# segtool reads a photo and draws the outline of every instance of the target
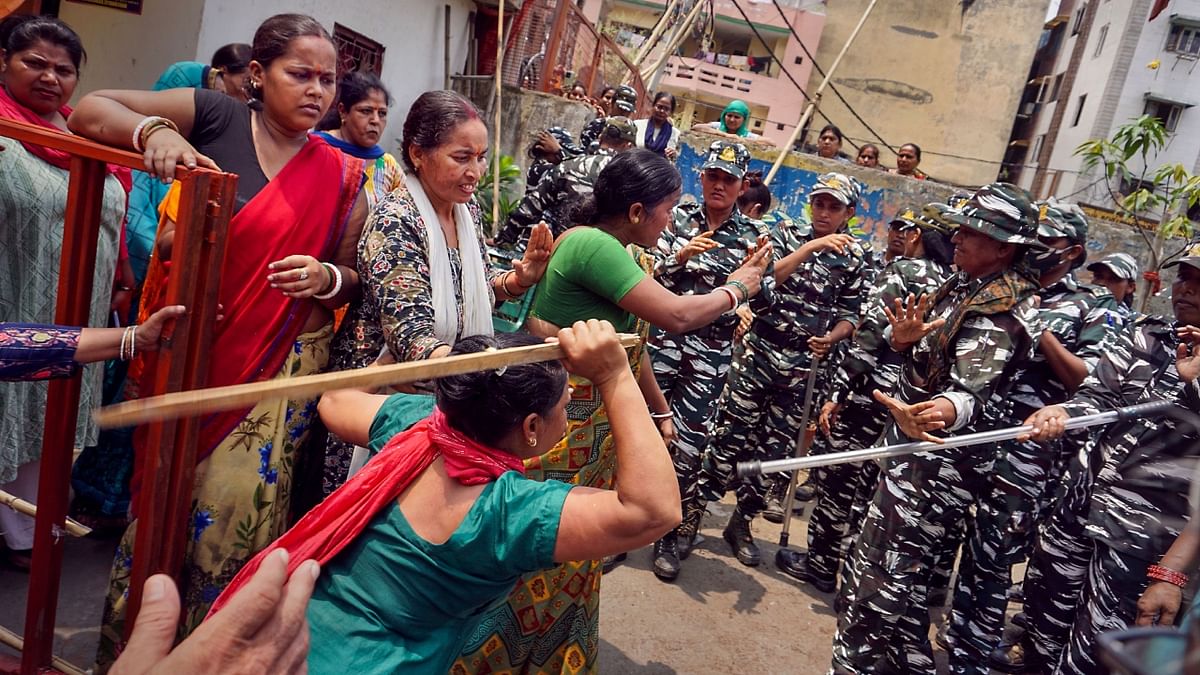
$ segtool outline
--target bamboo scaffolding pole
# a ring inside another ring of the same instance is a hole
[[[655,45],[663,33],[670,20],[670,17],[681,0],[670,0],[660,19],[656,24],[651,34],[644,43],[632,60],[631,63],[635,68],[640,66],[647,56],[652,52]]]
[[[0,489],[0,505],[6,506],[17,512],[36,519],[37,513],[37,506]],[[68,533],[77,537],[81,537],[86,536],[91,533],[91,529],[74,520],[67,518],[65,522],[65,528]]]
[[[0,625],[0,643],[12,648],[19,652],[23,652],[24,646],[24,641],[21,637],[5,628]],[[51,656],[51,666],[66,675],[85,675],[90,671],[86,671],[56,656]]]
[[[504,45],[504,25],[506,0],[498,0],[496,61],[494,71],[495,78],[494,93],[494,119],[493,132],[495,136],[492,161],[492,235],[496,233],[503,224],[500,222],[500,186],[502,93]]]
[[[100,428],[114,428],[249,407],[264,400],[283,398],[300,399],[315,396],[329,390],[355,388],[372,388],[431,380],[446,376],[501,368],[506,366],[560,359],[565,357],[561,347],[556,342],[499,350],[456,355],[435,359],[337,372],[172,393],[128,401],[96,410],[93,415]],[[631,334],[619,334],[620,343],[626,348],[637,346],[641,337]]]
[[[706,5],[701,0],[697,0],[689,13],[677,25],[674,33],[668,42],[662,54],[652,67],[639,72],[643,81],[650,82],[655,79],[655,75],[662,67],[686,36],[688,30],[695,21],[700,11]]]
[[[871,0],[859,21],[848,38],[817,89],[788,140],[781,148],[778,156],[763,183],[769,185],[779,170],[802,130],[818,106],[823,92],[831,80],[834,73],[873,10],[878,0]]]

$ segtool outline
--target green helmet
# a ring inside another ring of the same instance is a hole
[[[1028,192],[1012,184],[999,182],[981,187],[960,209],[947,212],[944,217],[953,223],[982,233],[997,241],[1043,248],[1037,238],[1038,224],[1038,210],[1034,207]]]

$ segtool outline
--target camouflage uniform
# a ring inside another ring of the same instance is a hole
[[[953,273],[948,266],[926,259],[897,258],[885,267],[870,292],[852,341],[848,345],[845,358],[833,377],[829,400],[841,404],[839,415],[828,437],[818,434],[811,454],[841,452],[871,447],[877,444],[891,418],[886,409],[872,397],[875,388],[892,395],[898,379],[902,356],[893,351],[882,334],[888,323],[882,308],[892,308],[895,299],[935,292]],[[874,461],[858,464],[845,464],[823,467],[815,471],[817,481],[816,498],[808,528],[808,570],[813,576],[832,583],[851,542],[851,530],[857,531],[851,516],[854,504],[868,501],[878,479],[878,466]]]
[[[527,152],[531,162],[527,170],[526,181],[526,190],[527,194],[535,189],[542,176],[569,156],[568,148],[574,147],[574,140],[569,131],[558,125],[545,130],[559,142],[560,149],[555,158],[551,160],[535,155],[535,144],[531,144]]]
[[[853,240],[843,253],[820,251],[801,263],[794,273],[775,287],[775,302],[768,313],[757,313],[745,338],[735,346],[732,367],[721,397],[713,433],[703,457],[703,468],[699,478],[700,504],[720,499],[728,489],[736,489],[739,516],[750,521],[765,507],[767,485],[761,476],[738,480],[735,469],[737,461],[778,459],[792,454],[802,420],[805,386],[812,359],[807,343],[808,337],[824,335],[841,321],[853,323],[857,320],[863,287],[864,250],[860,243]],[[794,221],[782,224],[771,233],[776,260],[795,251],[816,238],[811,223]],[[823,184],[849,185],[856,203],[859,190],[842,174],[825,174],[810,194],[818,194]]]
[[[1056,481],[1061,476],[1063,460],[1060,445],[1010,441],[997,445],[994,473],[977,506],[972,537],[960,562],[949,631],[955,662],[974,665],[984,673],[988,672],[987,657],[998,644],[1003,633],[1008,590],[1012,584],[1011,567],[1028,559],[1037,523],[1045,517]],[[1106,289],[1080,285],[1071,273],[1052,286],[1041,291],[1039,319],[1045,329],[1051,332],[1067,349],[1094,368],[1112,331],[1123,323],[1116,311],[1116,301]],[[1019,425],[1039,408],[1064,401],[1068,394],[1039,351],[1035,351],[1027,367],[1017,378],[1010,395],[1013,409],[1004,425]]]
[[[1047,597],[1029,595],[1026,608],[1032,622],[1030,635],[1041,663],[1067,673],[1091,673],[1100,670],[1095,660],[1097,633],[1127,627],[1134,622],[1137,600],[1147,584],[1146,570],[1164,555],[1190,517],[1188,494],[1197,454],[1197,439],[1193,431],[1181,432],[1171,419],[1133,418],[1106,428],[1098,442],[1088,447],[1085,463],[1093,469],[1080,472],[1070,500],[1064,500],[1053,520],[1071,530],[1082,524],[1085,544],[1083,554],[1058,559],[1058,541],[1042,537],[1032,563],[1026,593],[1045,592]],[[1073,398],[1062,406],[1073,416],[1095,413],[1116,407],[1155,400],[1171,400],[1193,412],[1200,412],[1200,394],[1196,382],[1182,383],[1176,368],[1177,324],[1155,317],[1142,317],[1108,345],[1104,357]],[[1063,604],[1057,624],[1047,636],[1045,618],[1034,613],[1044,600]],[[1045,638],[1057,638],[1059,648],[1067,643],[1061,655],[1043,649],[1051,644]],[[1074,591],[1074,597],[1066,597],[1061,582]],[[1070,571],[1072,578],[1062,579],[1062,570]]]
[[[498,244],[524,244],[529,238],[532,228],[540,221],[545,221],[556,238],[570,227],[568,209],[590,194],[601,171],[617,154],[614,150],[600,149],[596,154],[586,155],[569,159],[551,168],[541,179],[534,190],[527,192],[518,206],[510,215],[505,225],[495,239]]]
[[[955,671],[989,673],[988,657],[1002,638],[1012,566],[1027,560],[1036,526],[1046,510],[1063,463],[1061,445],[1010,441],[997,444],[994,471],[977,504],[971,538],[962,556],[948,634]],[[1064,277],[1039,291],[1039,321],[1066,349],[1084,361],[1090,373],[1102,355],[1102,346],[1121,321],[1116,311],[1117,303],[1107,289],[1080,285],[1071,271]],[[1068,392],[1048,364],[1040,349],[1036,351],[1017,377],[1010,396],[1012,409],[1004,426],[1018,425],[1040,408],[1065,401]],[[1048,240],[1066,238],[1071,246],[1087,244],[1087,220],[1077,208],[1056,204],[1043,204],[1040,211],[1039,236]],[[1059,251],[1052,248],[1034,257],[1033,264],[1054,270],[1062,261]]]
[[[929,640],[928,587],[932,558],[942,540],[960,527],[993,466],[994,449],[976,446],[948,449],[895,458],[885,464],[860,536],[849,558],[847,580],[837,597],[838,627],[833,646],[833,671],[839,673],[880,672],[890,668],[905,672],[935,672]],[[1039,331],[1033,297],[1037,285],[1029,269],[1018,262],[1007,270],[974,280],[962,272],[946,282],[938,292],[928,317],[947,320],[907,350],[897,386],[897,398],[910,404],[940,396],[953,403],[956,418],[947,431],[958,433],[993,427],[1004,418],[1005,398],[1017,371],[1031,355]],[[1036,245],[1037,214],[1023,190],[1004,183],[984,186],[960,212],[951,212],[948,219],[998,240],[1021,245]],[[887,432],[889,442],[907,440],[894,423]]]
[[[505,225],[495,239],[499,245],[519,244],[523,246],[527,242],[533,227],[540,221],[545,221],[556,238],[571,227],[569,209],[591,194],[595,183],[601,171],[617,154],[616,150],[601,147],[594,153],[569,159],[551,168],[541,179],[534,190],[528,191],[518,206],[510,215]],[[629,143],[634,143],[636,129],[631,121],[621,116],[599,120],[613,130],[614,137]]]

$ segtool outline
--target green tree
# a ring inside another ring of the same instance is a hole
[[[1102,180],[1119,214],[1132,219],[1150,254],[1151,270],[1157,275],[1165,264],[1183,255],[1194,242],[1196,236],[1195,225],[1186,214],[1200,199],[1200,176],[1192,175],[1182,164],[1164,164],[1153,168],[1157,157],[1170,141],[1170,137],[1159,118],[1146,115],[1119,126],[1111,138],[1087,140],[1075,150],[1075,154],[1083,158],[1086,171],[1103,168]],[[1143,287],[1138,303],[1139,310],[1144,311],[1151,295],[1151,285]],[[1184,243],[1168,251],[1168,242],[1179,240]]]
[[[515,163],[513,156],[501,155],[499,165],[499,200],[498,205],[499,223],[504,223],[518,204],[521,196],[517,190],[521,175],[521,167]],[[494,219],[493,200],[495,195],[494,186],[498,177],[494,166],[489,162],[489,171],[480,178],[474,194],[474,200],[480,209],[487,236],[494,236],[498,226]]]

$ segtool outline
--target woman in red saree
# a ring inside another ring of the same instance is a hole
[[[225,261],[219,281],[225,319],[216,327],[207,383],[215,386],[316,373],[326,364],[332,311],[359,292],[354,253],[365,216],[362,160],[349,157],[307,132],[325,113],[335,96],[336,52],[327,32],[311,17],[286,13],[269,19],[255,33],[250,73],[253,99],[249,107],[219,93],[192,89],[154,92],[100,91],[85,97],[68,123],[73,131],[103,142],[144,151],[148,171],[159,177],[172,177],[176,164],[216,167],[239,175],[234,219],[230,223]],[[297,455],[315,413],[316,399],[263,403],[251,409],[211,415],[202,422],[187,556],[182,580],[185,630],[193,628],[244,563],[286,529]],[[130,564],[137,523],[135,519],[118,548],[104,620],[99,663],[102,669],[119,653]],[[167,197],[150,277],[168,276],[177,201]],[[144,374],[153,374],[154,361],[146,360]]]

